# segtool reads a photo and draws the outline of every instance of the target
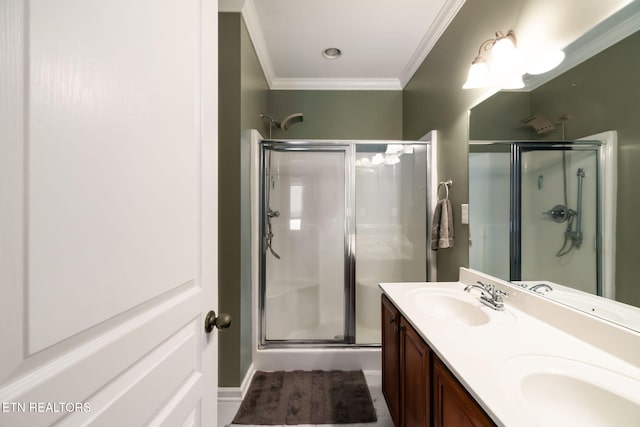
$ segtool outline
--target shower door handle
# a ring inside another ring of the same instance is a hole
[[[205,318],[205,333],[211,333],[215,325],[219,329],[225,329],[230,327],[231,321],[231,316],[226,313],[222,313],[217,317],[215,311],[211,310],[207,314]]]

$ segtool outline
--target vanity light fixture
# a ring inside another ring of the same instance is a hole
[[[470,68],[467,80],[463,86],[463,89],[467,89],[487,87],[493,85],[497,86],[503,89],[515,89],[524,87],[524,83],[522,80],[522,58],[520,53],[517,48],[517,39],[514,31],[510,30],[505,36],[501,31],[496,31],[495,37],[484,41],[480,46],[476,58],[474,59]],[[491,51],[491,63],[489,64],[482,53]]]
[[[467,81],[463,84],[463,89],[482,88],[492,86],[502,89],[517,89],[525,87],[522,77],[525,73],[535,75],[547,72],[558,66],[564,59],[565,55],[562,50],[552,50],[544,48],[535,48],[525,56],[517,47],[517,39],[514,31],[510,30],[506,35],[499,31],[495,32],[495,37],[484,41],[480,46],[478,53],[469,70]],[[482,53],[491,51],[491,57],[489,62]]]

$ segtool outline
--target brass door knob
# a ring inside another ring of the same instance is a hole
[[[225,329],[230,327],[231,321],[231,316],[226,313],[222,313],[217,317],[215,311],[211,310],[207,314],[205,318],[205,333],[211,333],[214,326],[220,329]]]

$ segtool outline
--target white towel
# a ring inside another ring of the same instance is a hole
[[[432,223],[432,228],[431,249],[434,250],[449,248],[454,247],[454,240],[453,219],[451,203],[449,199],[443,199],[438,202],[434,211]]]

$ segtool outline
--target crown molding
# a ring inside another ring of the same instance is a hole
[[[381,91],[386,90],[403,90],[399,80],[391,78],[385,79],[327,78],[274,78],[269,86],[273,90],[377,90]]]
[[[421,65],[458,12],[464,4],[466,0],[447,0],[440,10],[433,23],[429,28],[427,32],[409,61],[401,73],[399,78],[402,88],[406,86]]]
[[[270,89],[275,90],[402,90],[412,77],[429,53],[437,41],[463,5],[466,0],[447,0],[439,12],[434,22],[398,78],[376,79],[363,79],[325,78],[319,79],[299,78],[280,78],[276,77],[267,49],[259,19],[254,4],[254,0],[219,0],[219,12],[240,12],[244,20],[259,61]]]
[[[258,60],[262,67],[265,78],[270,89],[272,89],[275,76],[274,71],[263,35],[263,31],[255,8],[253,0],[226,0],[227,2],[234,3],[241,3],[240,12],[245,22],[246,27],[255,50]]]

